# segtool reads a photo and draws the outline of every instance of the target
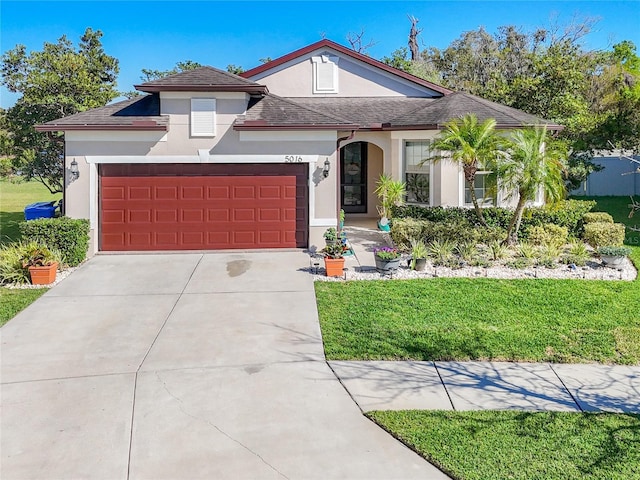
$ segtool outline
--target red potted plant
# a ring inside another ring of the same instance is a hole
[[[45,246],[36,242],[31,242],[25,246],[22,258],[22,264],[23,268],[28,269],[30,274],[32,284],[37,285],[46,285],[54,282],[57,274],[57,270],[60,260],[60,255]]]

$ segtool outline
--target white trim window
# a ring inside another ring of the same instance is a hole
[[[474,189],[479,205],[484,206],[492,206],[497,204],[497,179],[495,174],[490,171],[477,171],[475,176]],[[464,202],[465,206],[472,206],[471,192],[466,181],[464,181]]]
[[[210,98],[191,98],[190,125],[190,132],[192,137],[215,137],[216,133],[216,99]]]
[[[431,156],[430,147],[430,141],[426,140],[408,140],[404,142],[404,178],[406,185],[406,202],[412,204],[432,205],[432,190],[431,186],[432,176],[432,162],[426,160]]]
[[[330,56],[326,54],[312,57],[313,71],[313,94],[338,94],[338,65],[339,57],[335,56]]]

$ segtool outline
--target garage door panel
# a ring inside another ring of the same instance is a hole
[[[162,172],[182,170],[174,166],[157,165],[152,168],[148,165],[101,165],[101,250],[154,250],[299,247],[306,246],[308,232],[307,209],[307,169],[300,165],[226,165],[200,165],[201,176],[166,175]],[[250,169],[269,171],[270,174],[248,175]],[[223,169],[243,173],[240,175],[221,175]],[[296,172],[290,175],[282,175],[284,171]]]

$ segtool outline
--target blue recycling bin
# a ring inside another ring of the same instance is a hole
[[[55,215],[55,210],[57,209],[57,205],[54,205],[55,201],[50,202],[39,202],[30,204],[26,206],[24,210],[25,220],[31,220],[41,218],[53,218]]]

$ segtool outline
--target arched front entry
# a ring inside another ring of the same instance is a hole
[[[340,206],[347,213],[368,214],[375,217],[377,213],[377,199],[374,193],[376,180],[382,172],[382,149],[371,143],[362,141],[358,141],[347,144],[340,149]]]

